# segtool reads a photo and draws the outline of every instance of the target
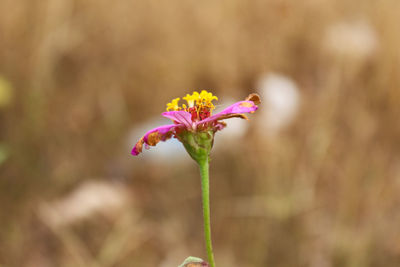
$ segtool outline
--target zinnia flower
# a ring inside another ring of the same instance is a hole
[[[201,181],[203,208],[204,230],[207,255],[209,264],[198,258],[188,257],[180,267],[200,266],[209,267],[207,266],[215,267],[211,238],[210,210],[209,199],[209,168],[210,152],[213,145],[214,137],[216,132],[223,129],[227,125],[221,120],[238,117],[236,118],[248,119],[244,113],[252,113],[256,111],[260,102],[260,97],[256,94],[251,94],[244,100],[233,104],[222,111],[214,115],[211,114],[215,107],[212,101],[219,99],[204,89],[201,93],[195,92],[191,95],[187,95],[183,98],[188,104],[179,105],[180,98],[176,98],[167,104],[167,112],[162,113],[163,116],[172,120],[173,124],[166,125],[155,128],[147,132],[136,144],[132,150],[132,155],[137,155],[142,152],[143,144],[147,148],[154,146],[159,142],[168,140],[172,137],[176,138],[182,143],[189,154],[199,165]]]
[[[256,111],[260,102],[260,97],[256,94],[250,94],[244,101],[240,101],[235,103],[215,115],[211,115],[215,107],[212,102],[219,99],[211,93],[204,90],[201,93],[195,92],[191,95],[187,94],[183,99],[188,103],[179,105],[180,98],[176,98],[167,104],[167,112],[162,113],[163,116],[172,120],[174,124],[165,125],[155,128],[147,132],[136,144],[132,150],[131,154],[135,156],[142,152],[143,144],[147,148],[154,146],[161,141],[165,141],[173,137],[182,142],[186,149],[193,158],[197,160],[199,152],[205,150],[207,155],[212,147],[214,135],[218,131],[223,129],[226,125],[222,120],[238,117],[236,118],[248,119],[244,113],[252,113]]]

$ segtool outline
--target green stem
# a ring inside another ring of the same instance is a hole
[[[215,265],[212,247],[211,235],[210,214],[209,191],[209,160],[207,156],[205,160],[198,160],[198,162],[200,169],[201,180],[202,190],[203,214],[204,224],[204,230],[206,246],[208,261],[211,267],[215,267]]]

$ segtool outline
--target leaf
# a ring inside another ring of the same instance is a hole
[[[203,260],[200,258],[189,256],[191,257],[186,258],[184,262],[179,266],[177,267],[209,267],[208,263]]]

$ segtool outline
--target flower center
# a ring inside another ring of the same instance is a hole
[[[181,110],[189,112],[192,116],[192,121],[198,121],[202,120],[211,116],[212,110],[216,108],[212,103],[213,100],[218,100],[218,98],[211,93],[204,90],[202,90],[201,93],[195,92],[191,95],[187,94],[182,100],[186,100],[187,104],[182,104],[182,106],[179,106],[179,102],[180,98],[174,98],[171,102],[167,104],[167,111],[181,111]]]

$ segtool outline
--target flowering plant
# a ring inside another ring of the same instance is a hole
[[[212,111],[216,108],[212,102],[219,99],[211,93],[204,90],[201,93],[195,92],[191,95],[187,94],[183,99],[188,103],[179,105],[180,98],[176,98],[167,104],[167,111],[161,115],[172,120],[173,124],[160,126],[149,131],[139,140],[133,148],[131,154],[137,157],[142,151],[144,145],[147,148],[154,146],[161,141],[165,141],[173,137],[178,139],[182,143],[189,154],[199,165],[202,184],[203,213],[204,223],[204,228],[208,260],[211,267],[215,267],[214,259],[212,250],[211,239],[209,196],[209,155],[213,144],[215,133],[220,130],[226,127],[226,123],[221,120],[232,118],[237,118],[248,119],[244,113],[253,113],[257,110],[260,99],[257,94],[251,94],[243,101],[236,102],[213,116]]]

